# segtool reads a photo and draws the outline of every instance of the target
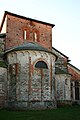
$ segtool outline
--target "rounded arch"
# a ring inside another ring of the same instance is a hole
[[[36,68],[39,68],[48,69],[48,68],[47,64],[43,61],[38,61],[35,65]]]
[[[39,32],[35,27],[33,30],[33,39],[35,42],[39,42]]]
[[[31,31],[30,27],[24,27],[23,30],[23,39],[25,40],[29,40],[30,39],[30,35]]]

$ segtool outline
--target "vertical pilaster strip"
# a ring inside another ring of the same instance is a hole
[[[31,93],[31,57],[29,57],[29,75],[28,88],[28,99],[29,101],[29,96]]]
[[[50,92],[52,98],[52,58],[50,56]]]
[[[43,69],[40,69],[41,75],[41,101],[43,101]]]
[[[20,99],[19,98],[19,88],[18,90],[19,84],[18,76],[19,72],[19,63],[16,63],[15,66],[16,79],[16,100]]]

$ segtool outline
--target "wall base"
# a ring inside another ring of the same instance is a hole
[[[72,106],[72,101],[70,100],[57,100],[57,107],[61,107],[68,106]]]
[[[43,102],[39,101],[29,101],[31,102],[25,101],[9,101],[7,105],[8,110],[9,109],[20,110],[27,110],[40,109],[53,109],[57,107],[56,104],[56,102],[54,101],[41,101]]]

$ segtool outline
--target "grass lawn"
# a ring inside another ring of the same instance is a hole
[[[52,110],[38,110],[24,111],[12,111],[4,110],[0,110],[0,120],[80,120],[80,106],[76,106],[74,107],[70,107],[60,108]]]

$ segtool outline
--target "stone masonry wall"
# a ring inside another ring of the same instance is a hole
[[[66,74],[57,74],[56,77],[56,90],[57,98],[55,99],[60,100],[71,100],[71,93],[70,84],[70,80],[71,76]]]
[[[9,84],[8,85],[8,105],[12,107],[17,107],[25,109],[39,108],[48,108],[46,107],[54,108],[56,106],[55,99],[54,85],[55,83],[54,79],[55,75],[55,69],[51,69],[55,66],[55,56],[49,53],[47,53],[39,51],[30,51],[24,50],[26,51],[21,51],[13,52],[8,54],[8,63],[9,61],[8,70],[9,74],[8,75]],[[43,61],[47,64],[48,68],[49,69],[45,69],[35,68],[35,64],[39,61]]]
[[[7,92],[7,72],[6,68],[4,68],[0,67],[0,108],[2,108],[6,106]]]
[[[53,48],[52,50],[58,57],[58,58],[55,64],[56,64],[56,67],[64,71],[64,72],[68,72],[67,63],[68,59],[69,58],[64,55],[61,55],[63,54],[59,52]]]
[[[4,54],[4,50],[5,38],[0,38],[0,55],[3,54]]]

